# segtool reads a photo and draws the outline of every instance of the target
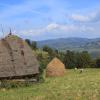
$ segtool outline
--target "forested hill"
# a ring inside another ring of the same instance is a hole
[[[39,46],[40,48],[44,46],[44,45],[48,45],[49,47],[64,51],[66,50],[70,50],[81,51],[86,50],[90,52],[94,57],[96,56],[100,56],[100,38],[89,39],[87,38],[61,38],[57,39],[53,39],[49,40],[37,41],[38,48]]]

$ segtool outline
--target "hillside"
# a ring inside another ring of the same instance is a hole
[[[70,50],[81,51],[85,50],[90,52],[94,57],[100,56],[100,38],[89,39],[87,38],[61,38],[57,39],[54,39],[41,41],[37,41],[37,43],[39,48],[44,47],[42,46],[47,45],[51,47],[52,48],[53,48],[63,51]]]

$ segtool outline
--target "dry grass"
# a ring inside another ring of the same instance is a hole
[[[46,72],[46,76],[49,77],[59,76],[63,76],[65,73],[65,67],[63,63],[57,58],[55,58],[47,65]]]
[[[29,87],[19,88],[7,90],[4,89],[0,90],[0,100],[100,100],[100,69],[85,69],[83,73],[80,74],[79,71],[69,70],[67,70],[64,77],[56,77],[46,78],[46,81],[43,83],[33,84],[33,85]]]

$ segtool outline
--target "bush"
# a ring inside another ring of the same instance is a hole
[[[39,78],[38,76],[39,82],[44,82],[45,80],[44,74],[45,64],[41,62],[40,64],[39,71]]]
[[[23,87],[30,86],[32,83],[25,81],[27,82],[19,82],[15,80],[2,80],[0,86],[0,88],[4,88],[8,89],[13,88]]]
[[[100,58],[97,58],[96,61],[96,67],[99,68],[100,68]]]

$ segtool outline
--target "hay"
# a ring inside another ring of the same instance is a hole
[[[63,63],[57,58],[55,58],[47,65],[46,72],[46,76],[48,77],[52,76],[50,77],[57,76],[63,76],[65,72],[65,67]]]
[[[34,75],[39,73],[39,65],[37,60],[34,54],[33,53],[33,52],[26,42],[20,38],[14,35],[9,35],[3,39],[0,40],[0,79],[3,78],[1,79],[8,78],[13,78],[18,77],[29,76]]]

